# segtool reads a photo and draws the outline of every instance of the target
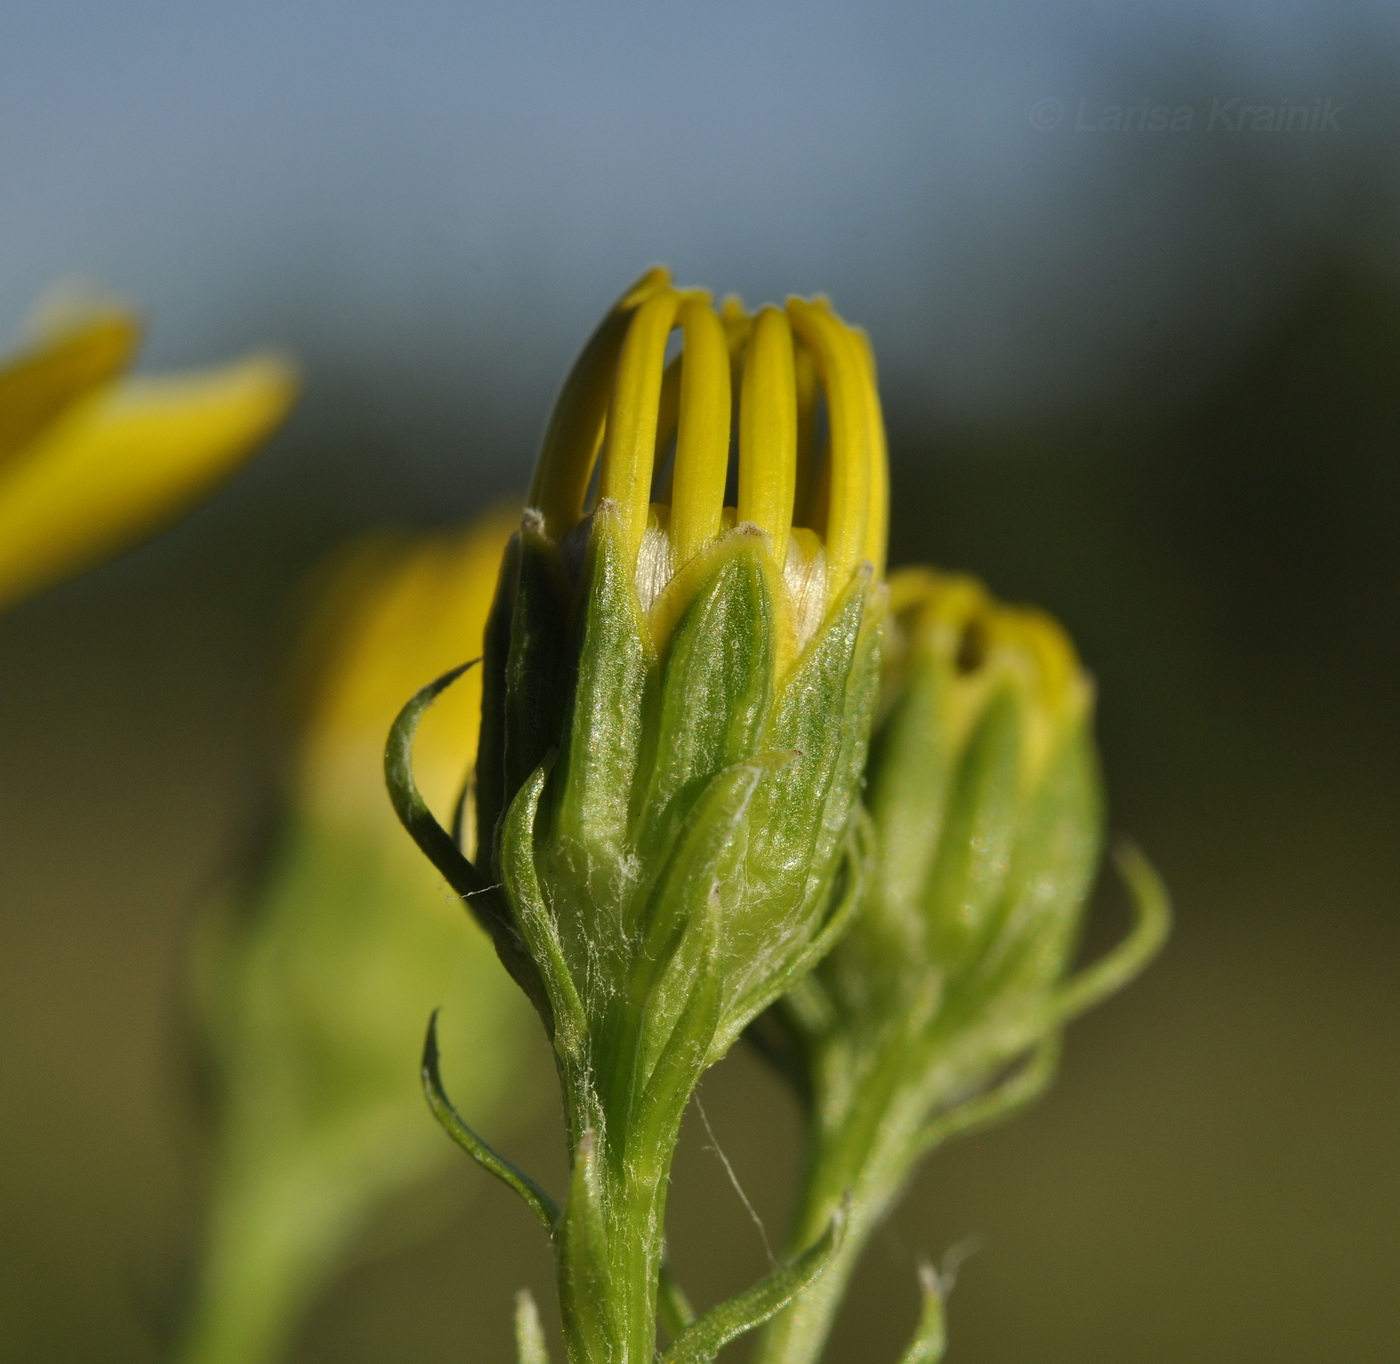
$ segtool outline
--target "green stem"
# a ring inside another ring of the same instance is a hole
[[[249,1180],[216,1203],[196,1301],[176,1358],[180,1364],[270,1364],[285,1352],[302,1311],[320,1284],[345,1231],[345,1210],[338,1206],[318,1209],[324,1216],[289,1217],[284,1210],[296,1204],[299,1182],[291,1177],[280,1184]]]
[[[846,1232],[818,1280],[764,1328],[753,1364],[812,1364],[819,1358],[852,1275],[870,1237],[902,1189],[910,1171],[909,1153],[925,1110],[924,1097],[901,1092],[896,1080],[900,1067],[894,1057],[867,1078],[843,1112],[818,1123],[789,1242],[790,1254],[815,1241],[849,1192]]]
[[[597,1162],[593,1180],[576,1174],[559,1229],[559,1297],[571,1364],[650,1364],[656,1351],[658,1281],[664,1253],[663,1228],[671,1146],[634,1155],[594,1152],[591,1138],[582,1144],[574,1160]]]
[[[823,1221],[850,1191],[847,1234],[821,1278],[765,1330],[754,1364],[810,1364],[819,1358],[849,1281],[866,1243],[901,1193],[922,1156],[957,1134],[991,1125],[1039,1097],[1053,1080],[1060,1040],[1054,1031],[1035,1041],[1034,1030],[1021,1027],[1001,1035],[994,1029],[984,1045],[946,1054],[942,1066],[930,1066],[929,1043],[906,1037],[870,1050],[883,1062],[852,1085],[830,1083],[843,1057],[836,1050],[823,1057],[811,1152],[790,1240],[797,1247],[819,1236]],[[1025,1059],[989,1088],[968,1095],[968,1076],[990,1073],[1020,1051]],[[848,1094],[846,1103],[819,1102],[823,1093]]]
[[[641,1075],[642,1010],[624,1004],[595,1033],[594,1067],[577,1075],[564,1066],[564,1098],[571,1112],[569,1128],[579,1133],[572,1152],[574,1171],[556,1239],[560,1303],[572,1364],[652,1364],[657,1343],[658,1286],[665,1252],[664,1220],[670,1170],[690,1086],[684,1083],[658,1103],[645,1102],[657,1098],[654,1079]]]

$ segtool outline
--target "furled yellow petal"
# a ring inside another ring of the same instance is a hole
[[[798,440],[798,407],[792,332],[785,313],[770,306],[761,310],[753,325],[743,372],[739,423],[738,520],[754,522],[770,536],[774,563],[785,566],[794,506]]]
[[[216,371],[177,378],[142,380],[90,394],[53,421],[0,472],[0,609],[121,549],[182,510],[235,468],[285,415],[296,393],[295,377],[289,366],[277,358],[259,357]]]
[[[883,560],[883,544],[873,544],[871,506],[872,484],[885,487],[883,478],[876,479],[872,470],[879,452],[872,448],[872,432],[877,424],[871,413],[873,373],[852,332],[824,303],[791,298],[787,308],[794,332],[815,356],[825,393],[830,431],[830,455],[825,465],[828,482],[828,505],[824,537],[828,555],[832,591],[841,591],[851,571],[874,550]]]
[[[135,316],[112,308],[91,314],[79,324],[57,331],[0,366],[0,474],[24,454],[24,448],[73,403],[121,375],[132,360],[140,340],[140,326]]]
[[[561,540],[583,514],[584,503],[606,421],[614,369],[633,314],[651,296],[669,284],[670,274],[661,267],[652,267],[630,286],[593,334],[568,375],[547,428],[528,504],[542,512],[550,534]]]
[[[680,387],[678,425],[672,496],[671,532],[676,566],[683,566],[719,533],[724,502],[731,422],[731,387],[729,353],[724,328],[707,301],[693,299],[682,307],[679,317],[685,339]]]

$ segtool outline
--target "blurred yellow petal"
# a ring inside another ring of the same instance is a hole
[[[335,641],[303,667],[321,679],[304,722],[302,788],[318,807],[360,816],[368,802],[374,815],[398,833],[381,778],[386,735],[403,704],[416,690],[456,666],[481,656],[486,623],[507,543],[520,524],[519,507],[498,509],[466,530],[421,537],[401,546],[369,544],[340,571],[338,588],[326,610],[321,635]],[[475,753],[481,706],[481,669],[473,668],[438,700],[425,717],[414,746],[417,778],[426,799],[445,817],[465,781]]]
[[[141,329],[135,316],[113,309],[90,315],[79,324],[63,328],[0,366],[0,475],[25,454],[23,448],[76,401],[119,377],[131,363],[140,341]]]
[[[172,379],[142,380],[98,392],[72,404],[0,472],[0,608],[71,575],[120,549],[177,514],[235,468],[284,417],[296,393],[295,376],[289,365],[275,357],[256,357],[221,370]]]

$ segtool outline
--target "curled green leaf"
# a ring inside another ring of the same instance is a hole
[[[709,1364],[726,1344],[767,1321],[818,1279],[840,1245],[844,1232],[846,1215],[844,1206],[835,1213],[821,1238],[793,1261],[776,1269],[752,1288],[706,1312],[681,1333],[662,1356],[661,1364]]]
[[[1054,1078],[1060,1053],[1060,1037],[1057,1033],[1045,1037],[1022,1063],[990,1089],[972,1097],[933,1118],[916,1138],[915,1153],[921,1155],[943,1144],[952,1138],[993,1124],[1013,1114],[1036,1100],[1048,1089]]]
[[[1056,1021],[1066,1021],[1089,1009],[1121,989],[1141,971],[1162,947],[1169,933],[1171,922],[1170,898],[1164,884],[1146,857],[1131,843],[1123,841],[1114,850],[1114,861],[1132,898],[1136,921],[1126,938],[1114,949],[1069,980],[1055,998],[1051,1011]]]
[[[920,1321],[898,1364],[940,1364],[946,1348],[946,1337],[943,1287],[937,1272],[930,1264],[920,1264],[919,1273],[922,1303]]]
[[[558,1206],[541,1186],[496,1152],[466,1124],[448,1098],[441,1080],[436,1030],[438,1013],[436,1009],[431,1016],[425,1041],[421,1070],[424,1089],[431,1110],[446,1132],[482,1166],[506,1184],[524,1200],[548,1232],[553,1235],[559,1216]]]
[[[414,737],[424,712],[447,688],[480,660],[472,660],[447,672],[415,693],[400,711],[391,728],[386,745],[384,765],[386,783],[393,807],[403,827],[493,938],[503,962],[526,991],[534,997],[532,974],[506,901],[482,873],[462,852],[458,840],[442,827],[421,796],[414,777],[412,755]]]

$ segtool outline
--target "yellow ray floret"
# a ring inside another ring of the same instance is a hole
[[[131,364],[140,342],[140,328],[135,318],[120,311],[103,311],[72,330],[11,360],[0,371],[0,471],[4,470],[37,435],[73,403],[99,387],[118,379]]]
[[[288,364],[273,357],[256,358],[222,369],[179,378],[117,382],[135,349],[139,332],[133,318],[109,311],[55,337],[0,370],[0,609],[93,564],[175,515],[233,470],[282,419],[295,396],[295,378]]]
[[[560,543],[590,515],[589,489],[597,479],[593,507],[606,505],[617,518],[625,548],[637,565],[639,593],[646,607],[714,541],[739,526],[762,533],[778,576],[801,601],[797,614],[807,621],[867,563],[877,575],[883,571],[887,520],[886,447],[873,358],[865,335],[844,323],[824,300],[790,299],[785,308],[765,307],[753,316],[731,297],[716,312],[707,293],[674,288],[666,271],[652,270],[627,291],[590,340],[564,387],[546,435],[530,498],[552,539]],[[737,449],[731,449],[731,422],[737,411]],[[724,505],[729,486],[735,487],[734,505]],[[818,433],[824,422],[827,440],[818,449]]]
[[[890,613],[898,626],[887,643],[886,668],[895,672],[911,666],[918,657],[938,659],[947,673],[942,699],[950,745],[959,747],[992,698],[1011,687],[1021,700],[1023,780],[1033,786],[1065,736],[1081,723],[1093,702],[1093,687],[1066,632],[1051,616],[1033,608],[1006,605],[995,600],[975,577],[910,567],[890,574]]]

